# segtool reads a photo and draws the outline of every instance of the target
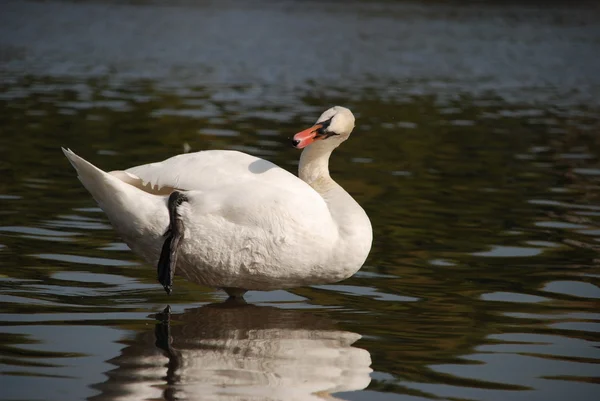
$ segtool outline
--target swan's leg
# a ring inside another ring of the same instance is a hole
[[[179,243],[184,234],[184,225],[183,221],[178,213],[178,207],[184,202],[189,200],[182,192],[175,191],[169,196],[168,203],[168,208],[170,221],[169,226],[165,234],[166,238],[162,248],[157,267],[158,280],[163,286],[169,296],[172,290],[173,279],[176,267]]]
[[[224,287],[223,290],[229,295],[230,299],[243,299],[244,295],[244,294],[248,291],[243,289],[230,287]]]

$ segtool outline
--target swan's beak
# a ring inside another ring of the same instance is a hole
[[[292,142],[292,145],[297,148],[300,149],[304,148],[314,142],[317,138],[319,134],[319,129],[323,128],[323,124],[317,124],[313,126],[294,135]]]

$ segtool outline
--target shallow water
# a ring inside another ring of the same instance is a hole
[[[520,6],[350,2],[193,2],[7,2],[0,5],[0,170],[1,400],[136,400],[143,399],[262,400],[418,400],[441,399],[496,400],[592,400],[600,389],[600,73],[600,15],[595,5]],[[249,307],[223,304],[224,294],[177,280],[174,295],[167,296],[155,279],[155,270],[129,252],[80,183],[59,148],[66,145],[107,171],[158,160],[186,150],[237,149],[272,160],[293,172],[299,155],[287,141],[333,103],[350,107],[358,117],[355,133],[332,157],[331,174],[360,201],[372,220],[375,238],[371,255],[358,275],[341,283],[281,291],[248,293]]]

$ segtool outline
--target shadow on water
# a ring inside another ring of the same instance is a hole
[[[499,400],[593,400],[598,388],[600,313],[600,141],[599,76],[597,8],[580,6],[524,7],[429,5],[401,2],[287,2],[266,7],[230,4],[159,6],[153,1],[134,4],[6,1],[0,14],[0,319],[0,398],[10,400],[74,400],[117,397],[179,397],[200,386],[218,397],[244,397],[274,389],[352,400],[440,399]],[[66,145],[107,171],[160,160],[183,151],[236,148],[295,171],[299,155],[287,141],[334,103],[349,107],[357,115],[357,130],[331,157],[331,174],[363,205],[374,225],[374,247],[359,274],[342,283],[247,295],[252,306],[228,309],[205,305],[219,301],[224,295],[178,279],[175,293],[169,298],[156,282],[154,267],[143,263],[119,240],[58,149]],[[149,316],[172,304],[169,344],[162,324]],[[351,358],[338,376],[335,356]],[[230,28],[247,19],[249,35]],[[241,385],[216,389],[231,380]]]
[[[158,399],[238,400],[250,395],[257,399],[284,400],[316,400],[335,399],[329,393],[363,389],[370,383],[371,361],[368,351],[351,346],[361,337],[355,333],[337,330],[330,319],[304,311],[252,305],[230,305],[226,304],[211,304],[171,316],[167,313],[159,314],[155,330],[139,334],[121,351],[121,355],[109,361],[118,367],[107,373],[108,380],[94,387],[102,392],[89,400]]]

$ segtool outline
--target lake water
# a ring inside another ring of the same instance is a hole
[[[383,400],[594,400],[600,392],[600,24],[600,11],[594,3],[454,3],[273,1],[73,2],[6,1],[0,5],[0,318],[0,399],[5,400]],[[224,304],[224,293],[177,280],[174,294],[168,297],[155,279],[155,269],[134,256],[119,239],[60,151],[65,145],[107,171],[155,161],[189,150],[236,149],[269,159],[294,172],[300,152],[289,147],[289,138],[335,103],[351,108],[357,117],[355,133],[331,158],[331,174],[362,204],[372,220],[375,244],[361,272],[342,283],[270,292],[249,292],[247,306]]]

